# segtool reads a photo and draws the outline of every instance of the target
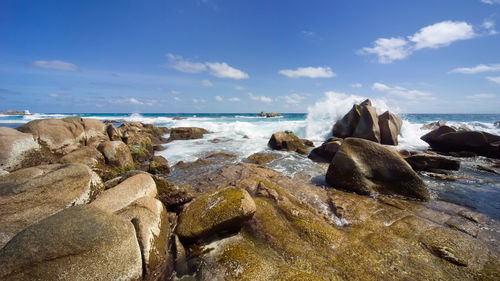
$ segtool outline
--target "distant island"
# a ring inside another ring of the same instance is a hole
[[[31,112],[30,114],[29,110],[20,111],[14,110],[8,110],[4,111],[0,111],[0,114],[7,115],[31,115]]]

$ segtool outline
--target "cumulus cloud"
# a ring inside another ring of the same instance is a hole
[[[67,71],[77,71],[78,67],[75,65],[71,63],[58,60],[47,61],[43,60],[32,61],[32,65],[36,66],[36,67],[53,69]]]
[[[174,99],[173,97],[174,101],[178,102],[182,101],[182,99],[178,97],[174,97]]]
[[[450,73],[452,73],[473,74],[485,72],[495,72],[500,71],[500,64],[493,64],[487,65],[483,64],[479,64],[479,65],[472,67],[468,67],[456,68],[450,71]]]
[[[228,101],[232,102],[236,102],[240,101],[240,98],[236,97],[232,97],[234,98],[229,98]]]
[[[248,89],[241,86],[237,85],[236,87],[235,85],[235,89],[241,91]]]
[[[223,101],[223,98],[220,96],[215,96],[215,100],[221,102],[219,101]]]
[[[170,63],[169,66],[179,71],[187,73],[199,73],[205,71],[206,69],[207,68],[205,64],[197,62],[192,62],[186,59],[185,59],[181,56],[168,53],[167,55],[166,55]]]
[[[500,84],[500,76],[492,77],[489,76],[485,78],[490,81],[495,83]]]
[[[192,99],[193,103],[197,104],[200,103],[206,103],[206,101],[207,100],[203,99],[194,98]]]
[[[447,46],[456,41],[469,39],[473,38],[477,35],[474,31],[473,26],[466,22],[443,21],[420,29],[420,31],[416,33],[412,36],[409,36],[409,40],[415,43],[415,49],[418,50],[424,48],[438,48]]]
[[[212,87],[213,85],[213,83],[209,80],[203,80],[202,83],[202,85],[208,87]]]
[[[282,97],[285,99],[286,103],[291,104],[299,104],[305,97],[302,96],[298,94],[290,94],[292,95],[284,96]]]
[[[273,101],[272,98],[266,96],[260,95],[262,96],[251,94],[253,93],[248,93],[249,97],[253,100],[262,102],[269,103]]]
[[[494,4],[500,4],[500,0],[481,0],[482,3],[493,5]]]
[[[483,93],[481,94],[476,94],[468,96],[465,96],[469,99],[491,99],[496,98],[496,96],[495,94]]]
[[[240,70],[230,66],[225,62],[207,62],[203,63],[199,62],[193,62],[178,55],[170,54],[170,53],[166,55],[169,61],[168,66],[179,71],[187,73],[200,73],[209,70],[211,75],[220,78],[226,78],[239,80],[242,79],[248,79],[250,75]],[[208,79],[207,81],[211,83]]]
[[[331,69],[330,67],[300,67],[295,70],[288,69],[282,70],[279,71],[279,74],[286,76],[290,78],[299,78],[303,77],[312,78],[328,78],[335,77],[336,75]]]
[[[144,105],[144,103],[140,101],[138,101],[138,100],[134,98],[130,98],[129,101],[131,103],[137,105]]]
[[[427,98],[431,98],[431,94],[430,93],[422,92],[422,91],[406,89],[406,88],[398,86],[390,86],[380,83],[375,83],[372,85],[372,89],[376,91],[382,92],[386,92],[387,94],[396,96],[407,99],[413,99],[420,98],[418,99]]]
[[[374,41],[373,46],[362,48],[358,53],[364,55],[376,55],[379,63],[387,64],[397,60],[401,60],[406,58],[416,51],[427,48],[435,49],[445,47],[455,42],[474,38],[483,35],[484,31],[477,33],[474,29],[473,25],[463,21],[443,21],[431,25],[425,26],[415,33],[406,38],[402,37],[380,38]],[[479,27],[486,30],[489,35],[496,33],[493,21],[486,21]]]
[[[249,77],[250,76],[246,73],[230,66],[227,63],[223,62],[222,63],[216,62],[209,62],[205,64],[210,68],[211,72],[212,75],[219,78],[227,78],[239,80],[242,79],[248,79]]]
[[[355,88],[361,88],[362,86],[362,84],[360,83],[355,83],[350,85],[352,86],[350,87]]]

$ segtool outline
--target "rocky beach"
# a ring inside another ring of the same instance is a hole
[[[500,186],[500,135],[437,121],[422,126],[418,148],[400,145],[412,127],[400,116],[366,101],[352,102],[351,108],[313,128],[328,128],[328,132],[304,138],[303,132],[314,129],[297,129],[297,121],[285,122],[286,115],[255,114],[249,117],[266,122],[258,125],[278,124],[281,130],[270,133],[265,137],[265,149],[258,145],[263,139],[249,133],[237,138],[211,126],[159,126],[167,121],[187,124],[196,118],[165,117],[158,123],[79,117],[25,119],[20,127],[0,127],[0,280],[498,280],[500,276],[500,216],[498,202]],[[255,145],[253,150],[244,150],[242,144]],[[174,157],[184,148],[184,158]]]

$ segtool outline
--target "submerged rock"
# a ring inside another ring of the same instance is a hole
[[[175,128],[170,129],[170,136],[168,140],[168,142],[170,142],[176,140],[183,140],[198,139],[203,138],[203,135],[209,133],[208,131],[202,128],[192,127],[179,127]]]
[[[4,247],[0,251],[0,280],[61,280],[65,279],[76,280],[138,280],[142,278],[142,264],[141,253],[133,225],[128,221],[118,216],[91,206],[85,205],[71,207],[30,226],[18,234]]]
[[[277,117],[281,117],[282,115],[278,113],[272,112],[271,113],[267,113],[266,116],[268,118]]]
[[[422,153],[418,153],[404,158],[415,171],[432,171],[437,169],[448,170],[459,170],[460,166],[460,161],[452,159],[437,155],[433,155]]]
[[[219,232],[225,232],[239,228],[241,224],[252,217],[256,210],[255,204],[248,192],[243,189],[233,188],[227,188],[212,194],[203,195],[190,202],[180,214],[178,224],[176,228],[176,232],[179,237],[186,239],[198,239],[206,237]]]
[[[255,153],[251,155],[248,158],[249,161],[256,164],[260,164],[260,165],[269,163],[276,159],[277,157],[273,155],[265,153]]]
[[[14,129],[4,127],[0,127],[0,169],[11,171],[19,168],[26,157],[29,156],[30,152],[38,150],[40,147],[31,134],[25,133],[20,132]]]
[[[268,143],[269,147],[275,150],[289,151],[293,151],[297,152],[301,154],[307,154],[307,148],[304,144],[303,141],[291,132],[287,131],[283,131],[279,132],[273,134]]]
[[[411,167],[400,155],[397,151],[379,144],[362,139],[356,138],[347,138],[343,142],[339,150],[335,155],[327,171],[326,180],[330,186],[356,192],[363,195],[371,195],[379,193],[386,194],[395,194],[413,198],[426,200],[430,199],[429,193],[420,177],[415,173]]]
[[[444,152],[457,152],[466,151],[493,158],[500,158],[500,136],[493,135],[485,132],[477,131],[459,131],[447,126],[442,126],[437,129],[432,131],[421,137],[421,139],[428,143],[434,150]]]

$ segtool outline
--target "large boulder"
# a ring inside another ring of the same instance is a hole
[[[433,150],[444,152],[460,152],[464,151],[471,152],[484,156],[494,158],[500,158],[500,136],[495,135],[480,131],[459,131],[447,126],[442,126],[437,129],[432,131],[421,137],[421,139],[428,143]]]
[[[118,131],[114,126],[113,124],[109,123],[107,124],[106,125],[106,132],[110,140],[115,141],[120,141],[122,140],[121,135]]]
[[[32,121],[18,128],[19,131],[32,134],[39,143],[47,147],[52,151],[60,153],[68,153],[78,148],[79,146],[92,143],[95,147],[96,141],[107,139],[104,124],[98,120],[92,119],[83,119],[79,117],[69,117],[62,119],[42,119]]]
[[[62,163],[81,163],[93,168],[98,167],[96,166],[101,165],[105,162],[103,154],[95,148],[89,146],[85,146],[70,153],[63,156],[59,161]]]
[[[446,125],[446,121],[442,120],[438,120],[440,121],[432,122],[422,126],[421,129],[428,130],[434,130],[442,126],[444,126]]]
[[[22,169],[16,171],[1,177],[0,182],[0,232],[0,248],[17,233],[32,224],[37,222],[42,219],[73,205],[86,204],[95,198],[103,189],[103,185],[99,176],[92,171],[86,165],[80,164],[55,164]]]
[[[360,112],[360,117],[352,136],[353,137],[361,138],[369,140],[380,143],[380,130],[378,120],[378,118],[375,107],[371,106],[371,100],[367,100],[360,104],[359,110]]]
[[[272,112],[271,113],[267,113],[266,116],[268,118],[277,117],[281,117],[282,115],[278,113]]]
[[[20,166],[27,155],[31,152],[35,150],[39,149],[39,145],[33,138],[32,134],[23,133],[11,128],[4,127],[0,127],[0,168],[5,170],[10,171],[14,170]]]
[[[404,158],[415,171],[422,171],[445,170],[459,170],[460,166],[460,161],[452,159],[447,158],[442,156],[423,153],[417,153]]]
[[[170,142],[176,140],[181,140],[198,139],[203,138],[203,135],[209,133],[208,131],[202,128],[192,127],[179,127],[175,128],[170,129],[170,136],[168,140],[168,142]]]
[[[133,167],[133,163],[132,155],[129,148],[126,144],[121,141],[107,141],[102,143],[98,146],[98,150],[103,154],[107,164],[112,167],[121,169],[126,168]]]
[[[381,143],[391,145],[398,145],[398,136],[401,129],[403,123],[401,118],[395,114],[390,112],[391,111],[386,111],[378,117],[379,121],[378,121],[380,129],[380,135]]]
[[[171,173],[171,169],[167,160],[162,156],[153,156],[151,160],[149,165],[148,172],[158,175],[167,175]]]
[[[179,237],[190,240],[203,238],[219,232],[237,229],[241,226],[241,224],[252,217],[256,210],[256,206],[251,196],[243,189],[230,187],[211,194],[203,195],[190,202],[180,214],[178,224],[176,228],[176,232]]]
[[[92,206],[85,205],[71,207],[30,226],[18,234],[0,250],[0,279],[5,280],[141,280],[143,271],[141,253],[134,228],[131,222],[111,213],[99,209]]]
[[[340,149],[335,155],[327,171],[326,180],[330,186],[355,192],[364,195],[371,195],[379,193],[400,195],[425,200],[431,199],[429,193],[420,177],[415,173],[411,167],[400,155],[397,151],[379,144],[362,139],[356,138],[348,138],[344,140]]]
[[[301,154],[307,154],[307,148],[304,144],[303,141],[291,132],[289,131],[278,132],[273,134],[268,143],[269,147],[275,150],[290,151],[295,151]]]
[[[340,147],[342,143],[342,139],[341,138],[331,137],[320,146],[312,150],[308,156],[308,158],[314,161],[319,162],[323,162],[330,163],[338,150]]]
[[[360,112],[360,105],[355,104],[349,112],[340,120],[335,123],[332,132],[334,137],[335,136],[341,138],[351,137],[359,121],[361,113]]]

